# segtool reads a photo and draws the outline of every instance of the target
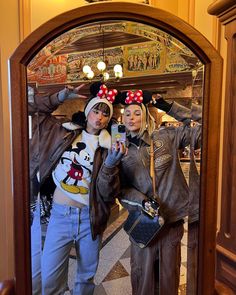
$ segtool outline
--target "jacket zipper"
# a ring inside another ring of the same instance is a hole
[[[151,187],[152,187],[152,180],[150,174],[147,170],[147,166],[146,166],[142,156],[140,153],[140,143],[139,146],[136,145],[131,142],[129,143],[132,144],[137,150],[138,155],[140,158],[144,167],[144,169],[146,176],[146,180],[147,178]]]

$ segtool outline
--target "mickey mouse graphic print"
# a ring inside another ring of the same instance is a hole
[[[57,187],[65,193],[68,197],[85,205],[89,205],[89,185],[91,181],[91,175],[93,167],[93,162],[95,151],[98,146],[98,135],[89,134],[84,129],[81,134],[75,140],[70,148],[63,153],[55,169],[52,173],[53,179]]]

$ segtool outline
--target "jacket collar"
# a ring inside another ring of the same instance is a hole
[[[111,137],[109,133],[106,129],[102,129],[98,137],[99,146],[105,148],[110,149],[111,147]],[[66,130],[70,131],[74,131],[78,134],[82,132],[83,128],[79,125],[75,124],[71,122],[65,122],[67,123],[63,123],[62,125]]]
[[[145,130],[143,134],[140,139],[140,141],[142,141],[146,144],[150,146],[151,142],[151,139],[147,131]],[[129,145],[129,141],[128,139],[128,143]]]
[[[81,126],[76,124],[72,122],[66,122],[61,125],[66,129],[66,130],[71,131],[82,129],[82,128]]]
[[[146,144],[150,145],[151,143],[151,138],[146,130],[145,130],[141,138],[141,140],[145,142]]]
[[[100,146],[104,148],[109,149],[111,148],[111,137],[109,133],[106,129],[105,129],[101,130],[101,131],[98,137],[99,145]]]

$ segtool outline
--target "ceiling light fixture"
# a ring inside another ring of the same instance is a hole
[[[100,31],[102,34],[102,60],[100,60],[97,64],[97,68],[99,72],[100,72],[98,76],[95,76],[95,74],[91,67],[87,64],[83,66],[83,72],[85,75],[85,79],[92,80],[93,78],[98,79],[99,79],[103,82],[106,82],[110,77],[110,76],[107,70],[106,72],[107,65],[105,61],[105,45],[104,34],[104,30],[102,27],[102,25],[100,25]],[[118,80],[123,77],[123,70],[121,65],[120,64],[116,64],[113,68],[115,79],[116,81],[120,81]]]

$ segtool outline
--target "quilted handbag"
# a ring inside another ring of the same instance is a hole
[[[158,204],[158,207],[155,206],[155,209],[158,209],[158,214],[156,215],[149,213],[144,209],[140,211],[136,210],[130,211],[128,217],[125,222],[123,226],[124,229],[129,236],[130,240],[141,248],[146,247],[160,232],[165,222],[164,218],[160,214],[160,208],[159,203],[160,205],[159,199],[156,195],[155,177],[154,166],[154,155],[153,140],[151,140],[150,153],[150,174],[152,179],[153,193],[154,197],[153,198],[153,202],[155,205]]]
[[[163,219],[161,216],[156,216],[152,218],[144,212],[135,210],[130,212],[126,221],[125,222],[123,227],[129,236],[130,240],[141,248],[148,246],[148,245],[160,232],[164,224]]]

